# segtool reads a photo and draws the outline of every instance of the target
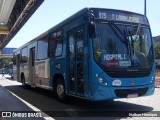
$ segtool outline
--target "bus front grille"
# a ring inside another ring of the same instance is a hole
[[[150,75],[151,71],[141,72],[125,72],[121,71],[123,72],[107,72],[107,75],[114,78],[135,78],[146,77]]]
[[[126,97],[130,94],[136,94],[134,93],[138,94],[138,98],[140,96],[142,96],[147,92],[148,88],[147,87],[145,88],[131,89],[116,89],[115,92],[116,96],[122,98],[128,98]]]

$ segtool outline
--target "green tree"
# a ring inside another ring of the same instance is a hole
[[[154,44],[155,56],[156,59],[160,59],[160,42],[155,42]]]
[[[0,68],[9,68],[10,67],[12,62],[13,62],[13,59],[11,58],[0,58]]]

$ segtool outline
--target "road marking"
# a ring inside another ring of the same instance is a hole
[[[69,116],[80,117],[77,112],[73,109],[71,108],[67,108],[69,109],[65,109],[65,111]]]
[[[41,110],[36,107],[32,105],[26,101],[22,99],[12,92],[8,90],[10,93],[13,93],[11,94],[20,100],[24,103],[34,111],[36,111],[34,112],[40,111],[40,113],[43,114],[41,115],[46,117],[42,117],[46,120],[56,120],[45,113],[41,111]]]

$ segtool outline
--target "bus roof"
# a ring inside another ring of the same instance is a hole
[[[90,12],[88,13],[93,13],[95,18],[95,19],[108,20],[118,21],[125,22],[130,22],[134,23],[147,24],[147,25],[149,24],[147,19],[146,16],[145,16],[141,14],[127,11],[121,10],[112,9],[100,8],[84,8],[74,14],[68,18],[64,20],[55,26],[51,28],[42,34],[28,42],[19,48],[13,51],[15,52],[24,47],[30,44],[39,39],[44,37],[53,31],[61,28],[65,25],[72,20],[73,20],[82,15],[82,16],[87,13]]]
[[[109,9],[99,8],[100,9],[95,8],[91,8],[90,7],[89,12],[94,14],[95,19],[102,20],[108,20],[113,21],[124,22],[135,23],[149,25],[147,18],[147,17],[141,14],[136,13],[122,10]]]

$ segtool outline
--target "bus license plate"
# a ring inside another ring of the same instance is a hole
[[[136,93],[132,93],[134,94],[129,94],[128,93],[127,98],[134,98],[138,97],[138,94]]]

